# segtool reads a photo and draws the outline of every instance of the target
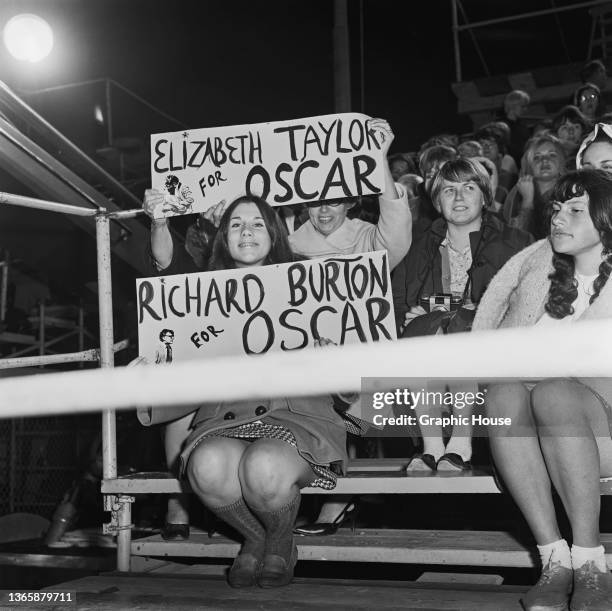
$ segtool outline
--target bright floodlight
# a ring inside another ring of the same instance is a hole
[[[53,33],[51,28],[45,20],[35,14],[21,14],[11,18],[4,27],[3,35],[4,43],[12,56],[19,60],[35,63],[45,58],[51,51],[53,47]]]

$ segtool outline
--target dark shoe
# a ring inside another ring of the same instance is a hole
[[[166,522],[164,526],[161,530],[161,535],[164,540],[169,541],[173,541],[188,540],[190,533],[190,528],[189,524],[180,524],[170,523]]]
[[[228,582],[231,587],[240,588],[253,587],[257,582],[257,578],[262,567],[262,559],[250,553],[240,553],[235,559],[228,573]]]
[[[522,597],[521,602],[525,611],[568,611],[568,606],[569,598],[572,588],[572,580],[573,574],[572,570],[562,566],[559,562],[549,562],[543,569],[538,582]]]
[[[310,523],[295,527],[292,533],[304,536],[323,536],[335,534],[339,528],[347,521],[351,521],[351,530],[354,531],[355,527],[355,520],[357,513],[357,500],[355,499],[348,502],[334,520],[330,523],[319,522],[315,523]]]
[[[574,571],[574,589],[571,601],[570,609],[573,611],[610,611],[612,608],[612,574],[609,572],[601,572],[592,561],[587,563]]]
[[[434,456],[430,454],[422,453],[418,453],[413,456],[406,467],[406,471],[412,471],[423,472],[436,471],[436,462]]]
[[[437,470],[442,471],[467,471],[472,469],[471,461],[464,461],[460,455],[455,453],[445,453],[438,461],[437,466]]]
[[[282,556],[275,554],[265,554],[263,561],[263,566],[257,578],[258,585],[263,588],[280,587],[288,584],[293,580],[294,569],[297,562],[297,548],[294,544],[292,550],[289,560]]]

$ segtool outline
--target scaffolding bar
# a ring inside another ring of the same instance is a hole
[[[610,0],[589,0],[591,1],[582,2],[566,6],[540,10],[487,20],[456,26],[457,31],[467,30],[485,26],[508,22],[551,14],[593,6],[610,3]]]
[[[70,214],[78,216],[88,216],[92,217],[99,213],[101,210],[56,202],[12,194],[4,192],[0,192],[0,204],[4,204],[15,205],[23,207],[39,209],[66,214]]]
[[[65,353],[61,354],[0,359],[0,369],[6,369],[49,365],[76,362],[91,362],[100,360],[100,350],[95,348],[71,353]],[[130,344],[127,339],[113,344],[113,351],[117,352],[124,349]]]

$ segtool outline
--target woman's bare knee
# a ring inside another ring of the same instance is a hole
[[[565,424],[580,423],[588,424],[585,412],[580,407],[590,396],[590,392],[577,382],[567,379],[552,379],[539,382],[532,391],[531,399],[534,418],[539,426],[553,426],[558,427]]]
[[[202,491],[216,491],[223,490],[233,478],[231,473],[235,473],[241,455],[236,456],[238,450],[232,440],[218,438],[220,439],[208,439],[200,443],[191,453],[187,467],[187,475],[193,488]]]
[[[280,498],[292,496],[295,492],[295,488],[306,470],[310,470],[308,463],[300,457],[295,448],[283,442],[272,440],[259,440],[251,445],[245,452],[240,463],[239,474],[242,487],[246,494],[270,501]]]

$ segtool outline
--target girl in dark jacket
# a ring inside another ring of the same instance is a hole
[[[528,233],[507,226],[494,215],[486,212],[493,200],[490,179],[485,169],[478,161],[471,159],[458,159],[446,163],[433,179],[430,191],[434,205],[442,214],[420,238],[414,241],[407,255],[393,272],[392,285],[398,334],[402,334],[410,323],[412,328],[407,332],[412,335],[420,317],[427,314],[431,297],[448,295],[468,309],[475,309],[490,280],[508,259],[533,241]],[[471,450],[471,425],[467,424],[454,427],[452,436],[446,447],[443,442],[442,426],[431,424],[423,436],[424,446],[423,453],[414,456],[408,470],[464,470],[470,468]],[[418,416],[421,409],[431,417],[434,409],[440,410],[441,406],[427,405],[414,408]],[[467,387],[454,386],[453,391],[471,392],[473,384]],[[468,416],[469,406],[461,406],[461,415]]]

